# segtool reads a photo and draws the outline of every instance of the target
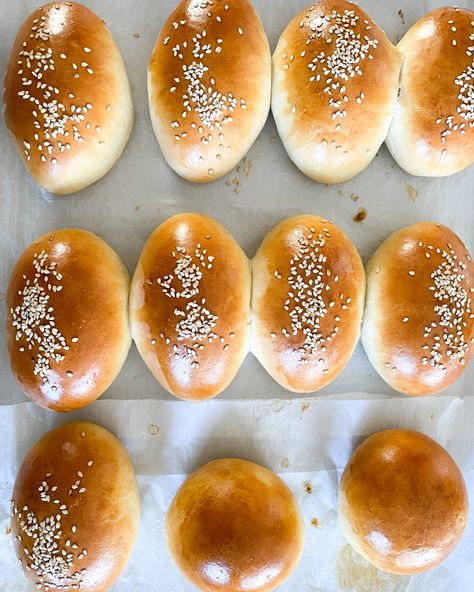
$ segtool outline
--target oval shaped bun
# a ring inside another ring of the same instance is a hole
[[[169,218],[152,233],[143,249],[133,277],[130,296],[130,315],[132,336],[143,359],[159,383],[172,394],[182,399],[200,400],[216,396],[230,384],[248,351],[251,278],[250,263],[242,250],[225,228],[211,218],[195,213],[183,213]]]
[[[133,122],[133,109],[131,93],[125,67],[118,48],[103,21],[87,7],[79,3],[59,1],[41,6],[25,20],[14,42],[5,78],[4,95],[4,111],[6,123],[29,173],[38,184],[51,193],[66,194],[76,192],[96,181],[106,174],[120,156],[128,140]]]
[[[76,229],[63,229],[41,236],[24,251],[13,268],[6,295],[7,321],[7,346],[12,370],[22,389],[33,402],[55,411],[68,411],[82,407],[92,402],[106,390],[117,376],[126,358],[131,342],[127,311],[129,276],[118,256],[102,239],[87,231]]]
[[[238,459],[220,459],[206,464],[188,477],[177,493],[168,511],[166,521],[166,534],[168,547],[176,564],[187,579],[200,590],[207,592],[266,592],[274,589],[288,577],[299,560],[303,546],[303,524],[294,496],[284,482],[272,472],[256,464]]]
[[[463,477],[455,462],[443,448],[425,434],[409,430],[393,429],[376,433],[364,441],[355,451],[349,461],[342,476],[339,488],[339,523],[342,531],[349,543],[366,559],[378,568],[393,573],[409,575],[427,570],[441,563],[460,541],[468,519],[468,496]]]
[[[148,87],[150,114],[156,137],[165,158],[176,173],[192,182],[207,182],[217,179],[231,170],[248,151],[261,131],[269,113],[271,86],[271,56],[267,38],[258,17],[248,0],[182,0],[163,26],[148,65]]]
[[[279,133],[289,157],[304,174],[322,183],[339,183],[352,178],[368,166],[386,137],[396,103],[401,62],[399,54],[383,32],[360,7],[345,0],[321,0],[299,13],[289,24],[281,36],[273,56],[272,110]]]
[[[454,382],[463,372],[473,353],[474,335],[474,264],[462,241],[448,227],[429,222],[422,222],[403,228],[392,235],[380,246],[367,265],[367,294],[362,336],[363,345],[374,368],[392,388],[409,395],[426,395],[439,392]]]
[[[458,172],[474,162],[474,12],[465,8],[443,7],[429,13],[412,26],[400,42],[398,48],[403,58],[403,67],[401,75],[401,94],[386,142],[388,147],[398,164],[412,175],[441,177]]]
[[[282,221],[267,235],[252,262],[253,276],[252,305],[252,335],[251,350],[272,377],[284,387],[294,392],[310,392],[320,389],[336,378],[350,359],[359,339],[365,292],[365,274],[359,254],[347,236],[331,222],[314,215],[299,215]]]
[[[106,430],[91,423],[77,422],[65,425],[49,432],[33,446],[23,461],[15,482],[11,506],[11,525],[16,553],[26,576],[40,592],[57,592],[67,590],[80,590],[84,592],[105,592],[121,573],[131,554],[139,524],[140,512],[140,499],[133,467],[126,452],[118,440]]]

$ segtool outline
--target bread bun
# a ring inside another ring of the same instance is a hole
[[[301,556],[303,545],[303,529],[302,520],[294,496],[283,481],[275,474],[256,464],[238,459],[222,459],[208,463],[189,476],[177,493],[168,511],[166,521],[166,534],[168,547],[175,562],[185,577],[200,590],[206,592],[265,592],[273,590],[289,576]]]
[[[6,123],[29,173],[40,186],[53,194],[67,194],[75,192],[98,180],[108,172],[119,157],[128,140],[133,122],[133,108],[130,88],[124,64],[112,36],[101,19],[87,7],[79,3],[58,1],[40,7],[28,17],[20,29],[13,46],[5,78],[4,97],[4,111]]]
[[[269,113],[271,86],[271,57],[268,42],[259,18],[247,0],[182,0],[167,20],[160,33],[148,66],[148,87],[150,114],[155,133],[164,156],[175,172],[190,181],[202,183],[214,180],[230,171],[248,151],[261,131]]]
[[[244,253],[229,233],[216,220],[194,213],[183,213],[169,218],[152,233],[143,249],[132,282],[130,297],[130,314],[132,335],[140,353],[151,372],[164,388],[181,399],[201,400],[216,396],[230,384],[248,351],[251,278],[250,264]]]
[[[399,54],[383,32],[360,7],[345,0],[320,0],[298,14],[289,24],[281,36],[273,56],[272,110],[279,133],[289,157],[304,174],[322,183],[339,183],[352,178],[368,166],[386,137],[396,103],[401,62]]]
[[[7,344],[12,370],[22,389],[33,402],[55,411],[68,411],[82,407],[92,402],[106,390],[117,376],[126,358],[131,343],[128,321],[127,307],[129,284],[128,273],[115,252],[100,238],[85,230],[63,229],[41,236],[24,251],[13,268],[6,295],[7,321]]]
[[[450,385],[461,375],[473,353],[474,345],[474,265],[468,252],[459,238],[448,228],[435,223],[421,222],[401,229],[389,237],[374,254],[367,267],[367,294],[362,336],[363,345],[374,368],[392,388],[410,395],[426,395],[439,392]]]
[[[342,476],[339,488],[339,523],[342,531],[349,543],[366,559],[378,568],[393,573],[409,575],[428,570],[442,562],[460,541],[468,519],[468,499],[463,477],[455,462],[443,448],[426,435],[411,430],[393,429],[376,433],[364,441],[355,451],[349,461]]]
[[[348,362],[358,342],[364,302],[365,276],[360,256],[347,236],[331,222],[314,215],[299,215],[282,221],[267,235],[253,260],[252,321],[252,333],[251,350],[272,377],[284,387],[294,392],[310,392],[320,389],[336,378]]]
[[[93,423],[77,422],[65,425],[49,432],[33,446],[24,460],[16,479],[11,506],[11,525],[16,553],[26,576],[40,592],[53,592],[79,590],[83,592],[106,592],[120,574],[130,556],[138,528],[140,513],[140,499],[133,467],[122,445],[111,433]]]
[[[422,18],[408,31],[398,45],[404,61],[401,76],[401,95],[387,139],[387,146],[400,166],[413,175],[442,177],[457,172],[474,163],[474,12],[465,8],[445,7],[433,11]]]

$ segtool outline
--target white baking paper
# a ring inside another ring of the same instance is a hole
[[[301,562],[287,581],[278,589],[282,592],[334,592],[340,590],[359,592],[471,592],[474,584],[472,553],[474,546],[474,527],[471,521],[460,544],[444,564],[428,573],[411,578],[392,576],[376,570],[356,555],[344,541],[337,527],[336,515],[338,478],[354,448],[367,436],[381,429],[402,426],[423,431],[445,446],[462,468],[469,490],[474,491],[474,442],[471,436],[474,398],[411,399],[407,398],[375,399],[354,394],[342,399],[334,398],[294,400],[212,401],[198,404],[162,401],[98,401],[87,409],[66,415],[53,414],[30,404],[3,406],[0,412],[2,462],[0,466],[0,590],[26,592],[28,588],[12,550],[10,536],[6,534],[11,491],[19,464],[30,446],[51,427],[71,420],[82,419],[93,421],[111,430],[123,443],[130,455],[138,475],[142,501],[142,517],[138,540],[131,560],[122,576],[112,588],[113,592],[191,592],[194,588],[185,582],[171,560],[164,542],[163,523],[167,508],[185,475],[213,458],[240,457],[255,461],[279,473],[294,492],[304,517],[306,545]],[[317,518],[318,527],[311,525],[312,518]],[[307,493],[307,484],[312,486],[313,493]]]
[[[280,472],[295,493],[303,511],[306,528],[306,549],[300,564],[282,592],[471,592],[474,588],[474,526],[471,520],[461,544],[443,566],[415,578],[397,578],[375,571],[349,549],[336,527],[337,480],[354,447],[367,435],[387,427],[412,427],[433,436],[449,450],[462,469],[473,500],[474,496],[474,449],[472,425],[474,414],[474,363],[440,398],[412,399],[396,395],[374,372],[360,346],[341,376],[313,398],[292,396],[273,381],[250,354],[230,387],[217,400],[196,405],[174,401],[153,379],[133,347],[120,376],[98,402],[82,412],[59,416],[22,402],[26,400],[9,371],[4,338],[0,336],[0,592],[24,592],[28,589],[13,555],[7,530],[9,498],[17,469],[28,448],[53,425],[78,418],[89,419],[109,428],[123,441],[134,461],[142,494],[143,512],[139,539],[131,561],[121,579],[114,585],[113,592],[190,592],[165,550],[162,528],[164,513],[184,475],[214,457],[242,456]],[[97,233],[116,249],[132,273],[148,234],[169,215],[191,209],[214,216],[227,226],[251,258],[268,230],[282,218],[305,211],[332,219],[351,237],[365,260],[394,229],[421,220],[435,220],[450,226],[474,251],[474,167],[450,178],[434,179],[410,177],[396,165],[384,146],[368,169],[349,182],[334,186],[319,185],[303,176],[288,160],[271,117],[243,163],[222,179],[208,185],[192,185],[176,176],[164,161],[154,137],[149,118],[146,91],[146,65],[159,30],[175,4],[174,0],[83,0],[105,20],[122,51],[131,80],[136,111],[135,126],[122,158],[105,178],[75,196],[57,199],[44,194],[28,177],[0,117],[0,297],[3,301],[10,270],[19,254],[37,235],[61,227],[82,227]],[[359,0],[362,5],[395,43],[421,15],[445,3],[441,0]],[[0,0],[0,75],[2,79],[10,50],[20,23],[42,0]],[[273,47],[286,24],[310,0],[253,0]],[[367,209],[367,220],[358,224],[352,219],[361,207]],[[303,485],[311,482],[315,491],[308,496]],[[0,305],[0,325],[5,323],[4,307]],[[474,0],[464,0],[462,4],[474,10]],[[311,518],[318,518],[319,528],[311,526]]]

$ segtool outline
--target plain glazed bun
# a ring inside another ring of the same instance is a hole
[[[404,61],[401,77],[401,95],[386,142],[393,156],[400,166],[412,175],[441,177],[458,172],[474,162],[474,12],[464,8],[444,7],[433,11],[422,18],[407,32],[398,46]]]
[[[33,446],[24,460],[16,479],[11,506],[11,529],[16,553],[26,576],[39,592],[55,592],[79,590],[83,592],[105,592],[121,573],[130,556],[135,540],[140,518],[140,499],[133,467],[126,452],[118,440],[106,430],[92,423],[78,422],[65,425],[49,432]]]
[[[302,520],[294,496],[283,481],[275,474],[259,465],[239,459],[222,459],[208,463],[189,476],[177,493],[168,511],[166,522],[166,534],[168,547],[175,562],[185,577],[202,592],[268,592],[273,590],[289,576],[301,556],[303,545],[303,529]]]
[[[320,389],[335,379],[349,361],[359,339],[365,292],[365,274],[359,254],[347,236],[331,222],[314,215],[299,215],[282,221],[267,235],[253,260],[252,319],[252,333],[251,350],[272,377],[284,387],[294,392],[310,392]]]
[[[444,449],[428,436],[411,430],[394,429],[376,433],[363,442],[356,450],[349,461],[342,476],[339,488],[339,523],[342,531],[349,543],[366,559],[378,568],[389,572],[407,575],[425,571],[441,563],[459,542],[467,523],[468,513],[468,497],[462,474],[454,461]]]
[[[248,351],[251,278],[250,262],[232,236],[217,221],[197,213],[183,213],[169,218],[152,233],[143,249],[133,277],[130,296],[130,318],[133,338],[142,357],[150,370],[163,387],[181,399],[200,400],[216,396],[230,384]]]
[[[55,411],[68,411],[82,407],[92,402],[106,390],[117,376],[126,358],[131,343],[127,311],[129,276],[118,256],[103,240],[88,231],[76,229],[63,229],[41,236],[24,251],[13,268],[6,295],[7,315],[7,344],[12,370],[23,391],[33,402]]]
[[[361,8],[351,2],[343,0],[321,0],[298,14],[290,23],[281,36],[273,56],[272,110],[279,133],[289,157],[304,174],[322,183],[339,183],[352,178],[368,166],[386,137],[396,103],[401,62],[399,54],[383,32]]]
[[[40,186],[54,194],[67,194],[75,192],[98,180],[108,172],[120,156],[128,140],[133,122],[133,108],[130,88],[124,64],[112,36],[100,18],[84,5],[72,2],[57,1],[44,5],[29,16],[22,26],[14,43],[5,79],[4,96],[4,111],[6,123],[29,173]]]
[[[156,136],[164,156],[176,173],[193,182],[207,182],[217,179],[231,170],[248,151],[259,134],[267,118],[270,106],[271,82],[271,56],[267,38],[257,15],[248,0],[182,0],[167,20],[158,38],[148,66],[148,87],[150,114]]]
[[[386,382],[394,389],[410,395],[426,395],[440,392],[451,384],[461,375],[473,353],[474,343],[474,265],[463,243],[450,229],[439,224],[422,222],[401,229],[389,237],[374,254],[367,267],[367,294],[362,336],[363,345],[373,366]]]

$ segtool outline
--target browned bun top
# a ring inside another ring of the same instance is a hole
[[[12,370],[23,391],[35,403],[55,411],[67,411],[85,406],[93,401],[105,391],[117,376],[126,358],[130,344],[130,337],[127,308],[129,283],[128,273],[117,255],[102,239],[87,231],[76,229],[63,229],[41,236],[24,251],[12,270],[6,297],[7,313],[7,343]]]
[[[274,589],[288,577],[300,558],[303,546],[303,529],[302,520],[294,496],[283,481],[275,474],[256,464],[238,459],[221,459],[206,464],[188,477],[176,495],[168,511],[166,522],[167,543],[173,558],[185,577],[200,590],[207,592],[266,592]]]
[[[223,226],[211,218],[195,213],[182,213],[168,219],[153,232],[143,249],[132,282],[130,298],[130,314],[132,335],[143,359],[155,377],[169,392],[182,399],[205,399],[215,396],[225,389],[234,377],[248,351],[250,293],[251,275],[249,261],[239,246]]]
[[[337,377],[349,360],[359,339],[365,292],[365,276],[360,256],[349,238],[331,222],[314,215],[299,215],[284,220],[271,230],[264,240],[253,260],[252,327],[251,350],[272,377],[287,389],[298,392],[310,392],[322,388]]]
[[[163,154],[172,168],[181,176],[193,182],[208,182],[220,177],[232,169],[251,147],[266,121],[270,105],[271,79],[271,57],[267,39],[259,19],[248,0],[182,0],[167,20],[160,33],[148,66],[148,87],[150,112],[155,133]]]
[[[358,552],[379,569],[398,574],[412,574],[425,571],[441,563],[460,541],[468,519],[468,497],[462,474],[454,461],[444,449],[428,436],[411,430],[393,429],[376,433],[363,442],[352,455],[342,476],[339,489],[339,522],[345,536]]]
[[[466,248],[457,235],[445,226],[429,222],[422,222],[401,229],[389,237],[374,254],[367,267],[367,295],[362,337],[363,345],[374,367],[391,387],[409,395],[425,395],[439,392],[451,384],[461,375],[472,355],[474,347],[474,265]]]
[[[368,166],[386,137],[396,102],[401,61],[398,53],[381,28],[356,4],[343,0],[321,0],[302,11],[291,21],[281,36],[273,57],[272,111],[281,137],[289,156],[304,173],[318,181],[326,183],[342,182],[352,177]]]
[[[16,553],[27,578],[42,592],[52,592],[80,590],[84,592],[106,592],[120,574],[130,556],[138,528],[140,513],[140,499],[133,467],[126,452],[118,440],[106,430],[91,423],[78,422],[65,425],[49,432],[33,446],[25,458],[17,476],[12,497],[11,525]]]
[[[52,193],[62,194],[75,192],[102,177],[119,157],[129,137],[133,120],[133,105],[127,75],[120,53],[110,33],[101,19],[87,7],[79,3],[59,1],[47,4],[39,8],[26,19],[15,40],[5,78],[4,97],[5,120],[27,169],[37,183]]]
[[[386,143],[394,157],[403,168],[413,175],[434,176],[450,175],[474,163],[474,12],[465,8],[445,7],[434,10],[426,15],[410,28],[398,45],[404,61],[401,77],[401,95]]]

